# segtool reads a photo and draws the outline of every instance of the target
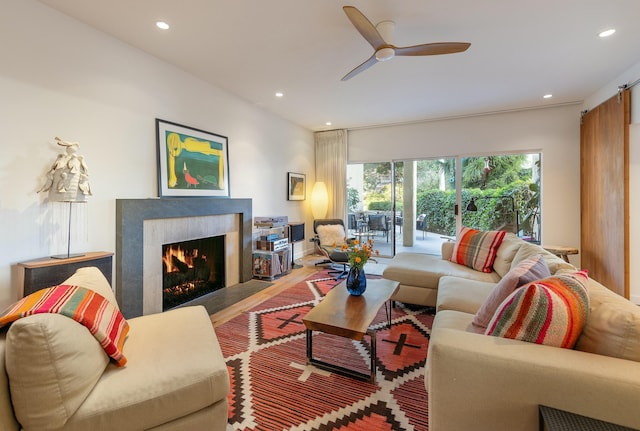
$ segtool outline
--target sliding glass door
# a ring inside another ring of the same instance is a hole
[[[410,251],[431,254],[440,254],[441,243],[455,234],[455,218],[454,209],[456,200],[455,159],[436,159],[432,160],[411,160],[376,163],[352,164],[347,167],[348,224],[350,235],[365,239],[373,239],[375,248],[385,257],[391,257],[401,251]]]
[[[347,168],[347,222],[349,235],[364,241],[371,239],[382,256],[393,256],[393,242],[396,220],[393,214],[392,196],[394,195],[392,175],[392,162],[382,162],[380,163],[350,164]]]
[[[526,240],[538,243],[540,242],[540,154],[536,153],[522,154],[498,155],[462,158],[462,225],[482,230],[505,230],[516,234]]]
[[[381,255],[391,257],[398,252],[407,251],[439,255],[442,242],[454,239],[460,225],[485,230],[508,230],[529,241],[540,242],[540,153],[412,160],[347,165],[348,222],[349,234],[365,240],[371,238]]]
[[[396,172],[396,197],[395,202],[396,210],[401,211],[402,219],[401,227],[395,238],[395,252],[408,251],[439,255],[441,251],[441,243],[455,234],[456,172],[456,160],[449,158],[410,160],[393,162]]]

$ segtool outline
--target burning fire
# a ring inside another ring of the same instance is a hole
[[[176,272],[180,271],[178,267],[174,265],[174,261],[173,257],[188,266],[189,268],[193,268],[194,261],[199,255],[198,249],[194,249],[189,253],[185,252],[179,245],[177,246],[171,246],[166,248],[164,255],[162,259],[166,269],[166,273]]]

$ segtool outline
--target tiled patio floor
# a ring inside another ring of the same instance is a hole
[[[395,252],[412,252],[439,255],[441,254],[441,243],[448,239],[437,233],[425,232],[420,231],[416,233],[413,246],[404,246],[402,243],[402,235],[396,230],[397,240]],[[392,244],[392,239],[390,234],[388,240],[382,233],[378,233],[371,237],[374,242],[374,249],[378,250],[381,257],[393,257]]]

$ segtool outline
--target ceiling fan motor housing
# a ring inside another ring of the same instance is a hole
[[[393,48],[389,47],[385,47],[376,51],[375,56],[378,61],[386,61],[392,59],[395,55],[395,51]]]

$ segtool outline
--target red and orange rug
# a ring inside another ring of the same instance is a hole
[[[424,431],[428,429],[427,395],[424,384],[424,369],[433,315],[431,309],[418,308],[412,309],[399,304],[392,312],[392,327],[387,329],[384,306],[372,324],[377,330],[377,382],[373,384],[328,372],[306,365],[306,350],[305,329],[302,318],[336,283],[322,271],[215,329],[227,363],[231,379],[231,392],[229,396],[229,429],[247,431],[300,431],[407,430]],[[340,364],[366,372],[369,362],[369,340],[356,341],[314,332],[314,354],[316,358]]]

